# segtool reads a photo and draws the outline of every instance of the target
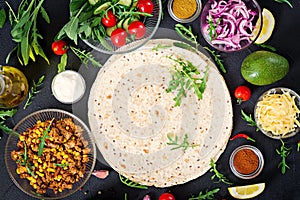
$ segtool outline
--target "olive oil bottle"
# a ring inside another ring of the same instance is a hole
[[[4,66],[0,65],[0,108],[12,108],[18,106],[26,97],[28,93],[28,82],[25,76],[21,71],[16,68],[9,66]]]

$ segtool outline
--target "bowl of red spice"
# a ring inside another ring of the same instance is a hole
[[[242,145],[234,150],[231,155],[230,158],[229,162],[231,171],[238,177],[244,179],[250,179],[254,178],[260,174],[263,168],[264,164],[264,159],[262,154],[260,150],[257,148],[253,146],[249,145]]]
[[[188,23],[194,21],[200,14],[202,9],[202,5],[201,0],[169,0],[168,3],[168,11],[170,15],[175,21],[183,23]]]

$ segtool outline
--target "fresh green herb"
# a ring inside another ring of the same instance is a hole
[[[188,141],[188,136],[189,135],[185,134],[182,142],[180,143],[179,144],[179,139],[177,135],[176,134],[175,138],[172,138],[170,134],[167,134],[167,137],[169,141],[167,144],[168,145],[176,146],[171,149],[171,150],[180,149],[178,148],[183,148],[183,150],[185,150],[189,148],[189,147],[193,148],[197,146],[199,146],[199,144],[190,144]]]
[[[12,117],[17,111],[17,109],[12,109],[10,110],[0,110],[0,118],[1,120],[5,120],[6,117]]]
[[[190,45],[182,42],[174,42],[173,45],[177,47],[191,51],[195,53],[198,53],[196,49]]]
[[[67,59],[68,57],[66,52],[65,55],[64,53],[61,57],[60,62],[58,65],[58,73],[59,73],[66,70],[65,69],[65,68],[67,64]]]
[[[197,197],[192,197],[187,200],[207,200],[205,199],[210,200],[212,200],[214,196],[215,193],[216,195],[217,191],[218,193],[220,189],[219,188],[215,188],[217,189],[214,189],[210,191],[206,191],[206,193],[205,194],[201,194],[204,192],[201,191],[198,195]]]
[[[210,52],[214,59],[217,64],[220,68],[223,73],[226,73],[226,70],[223,64],[223,62],[221,58],[220,60],[221,55],[217,54],[216,53],[215,51],[210,49],[207,47],[202,47],[205,49]]]
[[[40,157],[42,154],[45,144],[46,144],[45,141],[48,137],[49,138],[51,137],[47,134],[51,131],[51,126],[53,121],[55,120],[53,119],[52,119],[46,129],[46,130],[43,131],[43,136],[39,138],[40,141],[38,149],[38,156]]]
[[[282,158],[281,162],[278,164],[278,168],[281,167],[281,173],[285,175],[286,169],[289,169],[289,167],[286,163],[286,159],[288,155],[289,155],[291,151],[291,147],[289,148],[285,147],[285,144],[281,138],[280,140],[282,145],[281,145],[280,149],[276,149],[277,154]]]
[[[62,167],[60,168],[68,167],[70,165],[67,163],[63,164],[55,163],[55,166]]]
[[[158,44],[157,46],[152,48],[153,51],[157,51],[161,49],[167,49],[171,47],[170,45],[166,45]]]
[[[247,121],[249,126],[253,126],[256,127],[256,131],[259,131],[259,128],[258,128],[256,123],[252,118],[251,114],[247,115],[243,110],[241,110],[242,118],[244,121],[245,119],[246,123]]]
[[[222,182],[226,184],[231,185],[232,183],[228,181],[228,179],[222,174],[217,170],[217,166],[215,162],[214,163],[213,159],[211,159],[210,162],[211,169],[210,172],[214,172],[214,174],[211,178],[212,181],[216,176],[218,178],[218,182]]]
[[[25,166],[26,169],[28,173],[29,174],[33,177],[37,177],[36,176],[32,170],[33,167],[32,166],[28,161],[27,149],[27,145],[25,141],[23,141],[24,149],[24,153],[22,155],[22,160],[17,160],[16,162],[21,164],[19,165]]]
[[[293,8],[292,4],[287,0],[273,0],[276,2],[280,3],[284,3],[288,4],[291,8]]]
[[[186,90],[188,90],[193,89],[198,98],[201,99],[205,89],[206,89],[206,83],[208,75],[208,66],[207,66],[203,76],[202,78],[199,77],[200,73],[196,67],[189,61],[184,61],[180,59],[175,59],[171,56],[167,57],[179,64],[182,69],[178,69],[175,64],[174,67],[174,71],[170,73],[172,73],[172,78],[169,83],[169,85],[166,91],[168,93],[172,91],[178,91],[177,95],[174,99],[175,103],[175,106],[180,106],[181,102],[183,96],[186,97]]]
[[[81,50],[77,48],[70,46],[70,48],[76,56],[80,59],[83,64],[87,65],[88,63],[88,61],[90,61],[92,65],[98,67],[102,67],[102,64],[95,60],[95,59],[91,53],[89,52],[84,51],[86,50]]]
[[[299,153],[300,149],[300,139],[297,143],[297,150]]]
[[[49,65],[49,61],[44,52],[42,48],[38,43],[38,39],[43,39],[42,35],[39,32],[37,28],[37,18],[39,18],[38,14],[41,13],[42,19],[43,17],[46,22],[50,22],[49,16],[45,10],[42,6],[44,0],[36,1],[38,0],[33,0],[29,2],[28,0],[23,0],[20,5],[18,9],[18,13],[15,13],[10,5],[6,2],[9,8],[9,16],[10,22],[12,26],[11,34],[13,39],[18,45],[7,55],[6,62],[8,63],[12,52],[16,51],[19,62],[24,66],[28,65],[30,59],[34,61],[36,60],[35,56],[37,55],[41,56]]]
[[[125,193],[124,196],[124,200],[127,200],[127,193]]]
[[[0,9],[0,29],[1,29],[6,21],[6,13],[4,9]]]
[[[110,3],[107,9],[103,10],[99,9],[95,9],[100,5],[98,4],[92,6],[88,1],[84,0],[78,0],[70,2],[70,9],[71,15],[70,19],[59,32],[55,38],[55,40],[59,40],[67,37],[72,40],[73,40],[76,45],[78,44],[78,35],[83,39],[91,39],[95,41],[99,41],[103,46],[109,50],[113,48],[106,42],[105,37],[107,36],[105,28],[101,23],[101,19],[106,15],[110,9],[118,19],[123,18],[128,18],[131,20],[138,19],[142,16],[145,17],[152,16],[151,14],[139,11],[136,7],[129,7],[121,5],[118,0],[109,1]]]
[[[211,16],[210,16],[207,21],[208,25],[209,25],[208,28],[210,39],[211,41],[217,38],[218,35],[216,30],[218,25],[219,25],[222,19],[220,18],[216,21],[213,20]]]
[[[266,49],[268,49],[275,52],[276,50],[276,48],[270,45],[264,44],[256,44],[256,45]]]
[[[33,86],[31,88],[30,92],[29,92],[27,100],[23,108],[24,109],[26,109],[30,104],[31,106],[32,100],[35,97],[33,96],[40,92],[40,91],[37,90],[43,83],[45,77],[44,75],[40,77],[37,83],[36,84],[34,80],[33,82]]]
[[[19,133],[18,133],[14,131],[10,128],[5,125],[3,120],[2,122],[1,120],[0,125],[0,131],[1,129],[4,133],[9,134],[13,134],[17,136],[19,136]]]
[[[124,177],[120,174],[119,173],[119,178],[122,183],[128,186],[133,188],[144,189],[148,189],[148,187],[134,182],[130,180],[129,179]]]
[[[191,25],[187,28],[181,24],[176,24],[175,26],[175,30],[179,36],[183,37],[182,38],[187,40],[194,44],[195,44],[195,48],[198,49],[199,43],[197,41],[197,37],[192,31]]]

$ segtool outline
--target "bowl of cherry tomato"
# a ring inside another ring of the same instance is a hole
[[[78,36],[90,47],[100,52],[110,54],[118,54],[130,52],[142,46],[153,37],[158,28],[161,19],[162,7],[160,0],[114,0],[110,1],[90,0],[86,1],[80,0],[72,1],[70,5],[71,16],[77,16],[79,23],[76,22]]]

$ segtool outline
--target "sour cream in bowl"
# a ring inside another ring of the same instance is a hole
[[[83,96],[85,92],[86,86],[85,81],[81,75],[81,74],[72,70],[66,70],[54,76],[52,83],[52,92],[56,99],[62,103],[69,104],[75,103],[80,100]]]

